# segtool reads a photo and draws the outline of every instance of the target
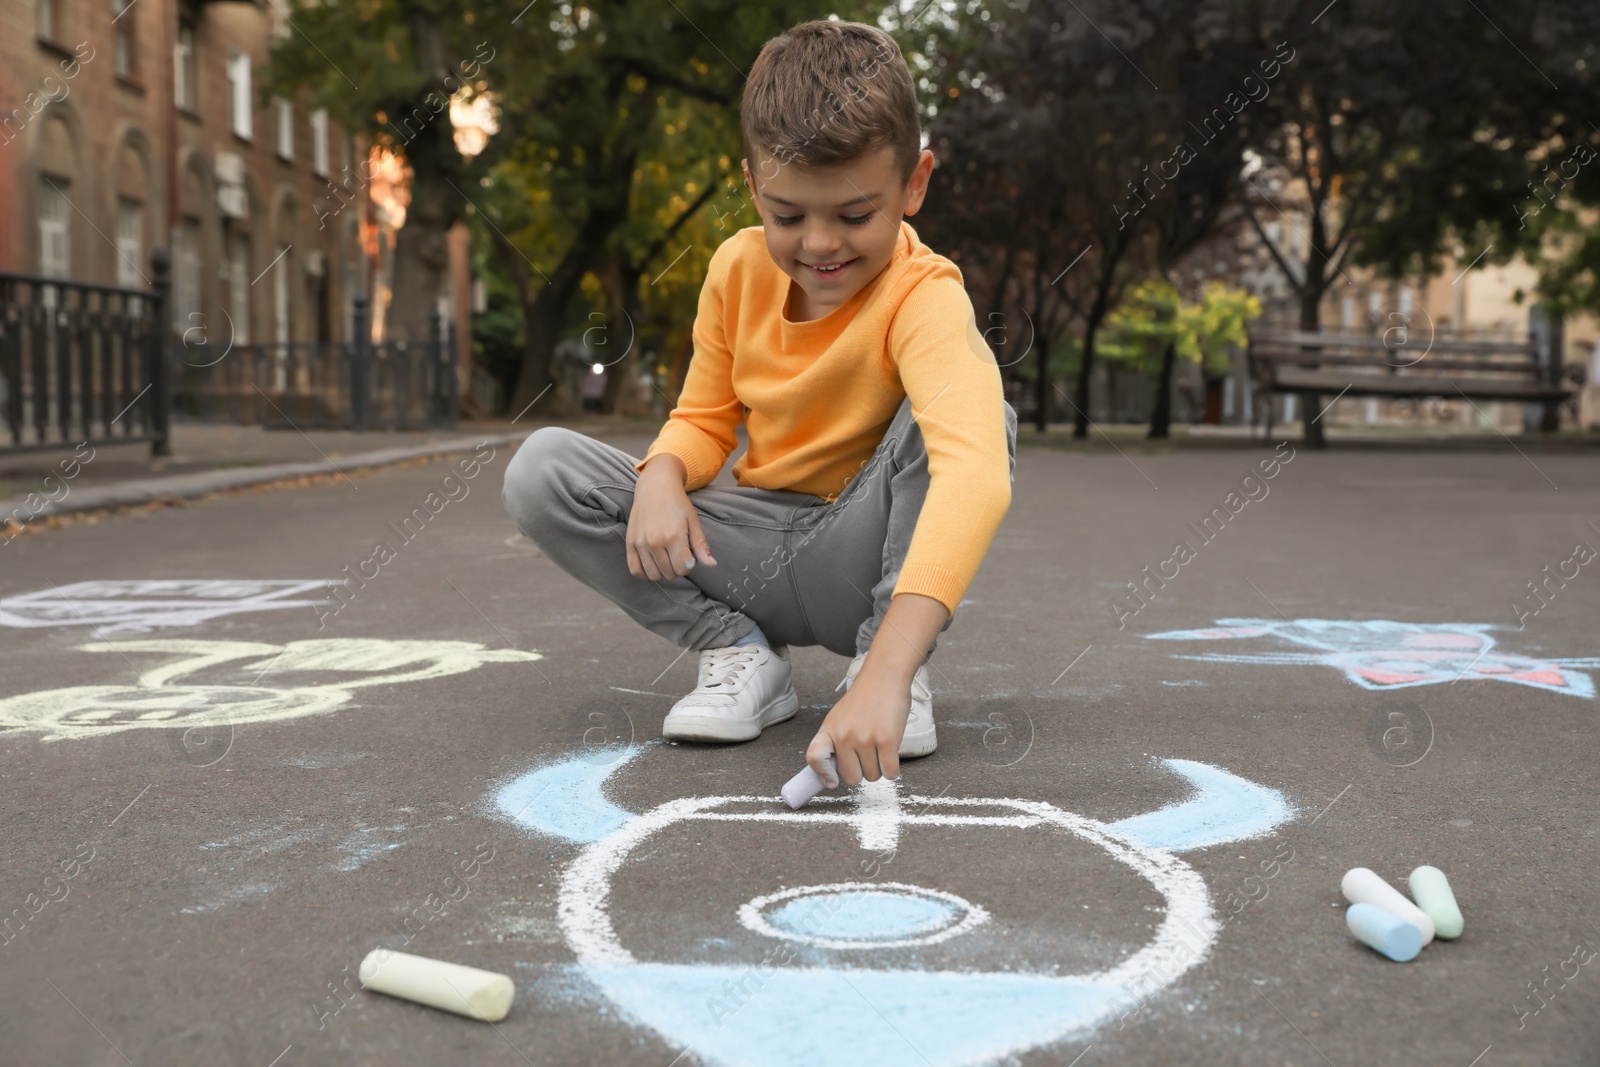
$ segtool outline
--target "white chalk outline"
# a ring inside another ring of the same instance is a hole
[[[327,590],[327,579],[110,579],[86,581],[0,598],[0,627],[29,628],[87,625],[95,627],[95,637],[147,632],[163,628],[193,627],[229,615],[250,612],[312,607],[324,603],[327,598],[299,599],[301,594]]]
[[[1221,929],[1211,905],[1209,890],[1200,874],[1179,856],[1108,830],[1105,823],[1062,810],[1046,802],[1003,798],[952,798],[920,795],[904,798],[919,809],[997,807],[1020,813],[1003,820],[1002,825],[1052,824],[1101,848],[1145,878],[1166,901],[1165,918],[1149,943],[1112,968],[1087,974],[1058,976],[1063,983],[1096,982],[1118,985],[1139,1002],[1172,984],[1207,956]],[[861,815],[811,813],[720,812],[714,809],[737,803],[771,805],[772,797],[715,796],[671,800],[629,820],[608,836],[583,848],[561,878],[557,908],[560,927],[580,966],[593,973],[639,965],[639,961],[619,942],[608,912],[612,878],[633,851],[662,829],[686,821],[785,821],[806,828],[845,822],[860,825]],[[1113,1000],[1096,1014],[1065,1019],[1044,1034],[1006,1040],[1003,1046],[986,1050],[985,1061],[1049,1045],[1099,1024],[1127,1007],[1128,1000]],[[902,813],[898,822],[926,825],[996,825],[995,817]],[[970,972],[889,969],[870,969],[870,973],[971,978]],[[821,975],[868,974],[868,968],[802,967],[784,970]],[[617,1004],[632,1016],[631,1005],[618,999]]]
[[[962,934],[988,921],[990,914],[980,906],[948,892],[902,882],[844,882],[794,887],[756,897],[740,907],[738,917],[742,925],[756,933],[819,947],[850,950],[916,946],[935,944]],[[772,925],[766,917],[765,908],[777,902],[832,894],[899,891],[900,895],[912,895],[959,907],[963,913],[959,921],[921,935],[899,939],[855,940],[822,938],[786,930]]]

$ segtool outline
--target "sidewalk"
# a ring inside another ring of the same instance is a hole
[[[0,454],[0,524],[8,517],[20,523],[76,511],[198,497],[214,492],[280,480],[390,465],[422,457],[470,451],[483,441],[498,446],[520,440],[542,425],[561,424],[595,437],[654,433],[659,424],[656,420],[590,416],[555,423],[545,420],[462,422],[455,429],[418,431],[268,430],[257,426],[175,423],[172,428],[172,456],[152,459],[148,444],[98,444],[75,453],[71,447],[56,451]]]

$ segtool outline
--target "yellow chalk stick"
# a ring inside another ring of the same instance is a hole
[[[514,983],[506,975],[380,948],[368,954],[362,962],[359,975],[362,987],[482,1021],[495,1022],[505,1018],[514,997]]]

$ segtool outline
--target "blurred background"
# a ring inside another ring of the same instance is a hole
[[[760,224],[740,176],[739,100],[744,77],[764,41],[798,21],[829,16],[878,24],[897,37],[919,81],[926,142],[939,163],[917,233],[958,263],[1014,405],[1035,433],[1062,437],[1251,437],[1285,426],[1308,437],[1460,438],[1534,433],[1584,441],[1600,426],[1600,285],[1596,4],[1512,0],[1259,2],[1040,0],[737,3],[730,0],[498,4],[455,0],[8,0],[0,47],[0,450],[57,449],[78,439],[139,441],[169,451],[173,427],[204,424],[384,431],[587,416],[662,419],[688,369],[696,300],[710,254],[739,227]]]

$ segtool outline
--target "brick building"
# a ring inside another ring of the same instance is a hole
[[[335,214],[329,211],[328,179],[351,165],[356,146],[324,112],[310,110],[304,100],[262,100],[258,82],[274,36],[290,32],[280,6],[265,2],[192,2],[188,0],[11,0],[0,6],[0,270],[138,287],[147,284],[153,247],[168,248],[172,264],[174,327],[181,332],[198,327],[213,340],[224,331],[239,343],[346,339],[354,293],[372,291],[368,265],[377,246],[370,201],[362,194]]]

